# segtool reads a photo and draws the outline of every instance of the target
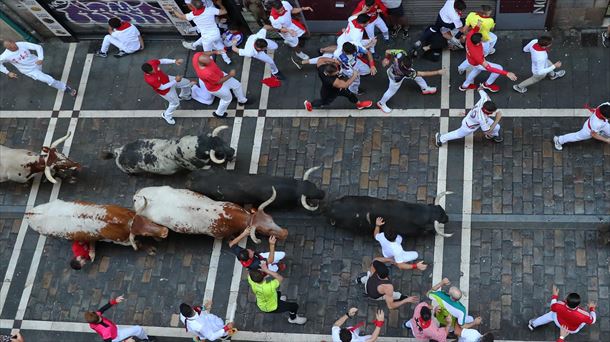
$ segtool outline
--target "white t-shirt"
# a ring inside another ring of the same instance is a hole
[[[473,329],[463,329],[461,333],[461,335],[458,341],[459,342],[478,342],[479,340],[482,336],[477,330]]]
[[[35,63],[39,60],[43,60],[44,56],[43,49],[40,45],[27,42],[16,42],[18,49],[17,51],[11,51],[7,49],[0,55],[0,72],[6,74],[10,71],[1,64],[8,62],[14,65],[21,73],[26,74],[41,68]],[[37,55],[32,54],[29,50],[36,50]]]
[[[140,35],[139,31],[135,25],[130,24],[129,27],[125,28],[121,30],[116,29],[112,32],[111,36],[115,37],[117,39],[122,42],[124,49],[125,47],[125,52],[131,53],[136,51],[141,48],[139,39]]]
[[[548,58],[548,54],[546,50],[538,50],[534,48],[534,45],[538,43],[538,39],[532,39],[523,49],[524,52],[528,52],[531,56],[532,68],[532,74],[538,76],[545,75],[555,69],[554,65],[547,67],[546,65]]]
[[[470,128],[479,127],[483,131],[487,131],[490,129],[489,118],[487,114],[482,111],[483,104],[490,99],[486,92],[482,90],[478,90],[481,98],[475,105],[464,119],[466,123]]]
[[[399,235],[397,235],[396,240],[392,242],[388,240],[383,233],[378,233],[380,234],[375,235],[375,239],[380,243],[382,249],[382,253],[385,258],[394,258],[395,262],[400,263],[408,262],[413,260],[417,258],[416,252],[406,252],[402,247],[402,237]]]
[[[277,18],[275,18],[272,16],[269,17],[272,27],[279,30],[283,28],[287,28],[287,29],[295,31],[297,37],[301,36],[306,32],[301,28],[292,22],[292,16],[291,12],[293,8],[291,4],[286,1],[282,1],[282,4],[285,10],[285,13]],[[280,35],[289,35],[289,33],[280,33]]]
[[[256,55],[257,55],[258,51],[257,52],[254,46],[256,40],[261,39],[266,39],[266,35],[267,33],[266,29],[262,28],[255,34],[249,36],[245,44],[243,49],[239,49],[239,53],[237,53],[241,56],[252,57]]]
[[[455,26],[455,28],[459,28],[463,26],[461,21],[460,16],[455,10],[454,5],[455,0],[447,0],[445,4],[438,13],[444,23],[453,23]]]
[[[603,131],[607,131],[610,124],[608,120],[603,120],[599,118],[594,114],[589,117],[588,121],[589,122],[585,124],[589,127],[591,131],[598,133],[598,134]]]
[[[213,7],[205,7],[203,12],[197,15],[192,12],[186,13],[186,20],[193,21],[199,30],[202,37],[220,37],[220,31],[217,25],[216,20],[216,16],[218,16],[220,12],[219,8]]]
[[[366,342],[371,336],[358,336],[359,330],[360,329],[356,329],[356,330],[352,332],[352,338],[350,342]],[[340,338],[340,332],[341,328],[339,327],[333,326],[331,331],[332,341],[335,342],[342,342]]]
[[[363,41],[364,28],[357,28],[352,21],[356,20],[357,16],[352,16],[348,18],[348,23],[347,27],[342,34],[338,37],[337,41],[337,45],[342,47],[344,42],[350,42],[359,47],[363,47]]]
[[[224,323],[222,319],[217,316],[204,311],[200,314],[195,312],[195,316],[191,317],[187,320],[181,313],[179,319],[185,326],[187,331],[194,334],[199,337],[210,340],[216,340],[226,335],[224,328]]]
[[[397,8],[402,4],[402,0],[382,0],[382,2],[388,9],[392,9]]]

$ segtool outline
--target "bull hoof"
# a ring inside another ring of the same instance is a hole
[[[156,255],[157,251],[157,248],[153,246],[149,247],[148,247],[146,251],[149,256],[153,256]]]

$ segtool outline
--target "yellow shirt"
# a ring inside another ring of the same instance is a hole
[[[273,311],[277,308],[278,304],[278,300],[277,289],[280,285],[279,281],[276,278],[271,281],[265,281],[264,279],[262,283],[255,283],[248,275],[248,282],[250,285],[252,290],[256,297],[257,305],[261,311],[265,312],[269,312]]]
[[[477,25],[479,18],[482,22],[479,32],[482,34],[482,41],[489,41],[489,32],[495,27],[495,23],[493,18],[481,17],[477,12],[470,12],[466,18],[466,26],[473,28]]]

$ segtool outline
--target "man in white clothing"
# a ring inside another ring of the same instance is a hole
[[[176,124],[173,118],[173,114],[180,104],[180,100],[191,100],[191,88],[193,84],[187,79],[179,75],[175,76],[169,76],[160,69],[160,65],[172,64],[181,65],[185,61],[182,59],[152,59],[143,64],[141,68],[144,73],[144,78],[147,84],[151,86],[155,92],[168,101],[168,108],[162,114],[163,119],[170,125]],[[180,88],[180,95],[177,95],[176,88]]]
[[[587,108],[593,113],[585,122],[581,130],[576,132],[554,137],[554,143],[555,149],[561,151],[563,147],[561,146],[566,143],[587,140],[592,138],[610,144],[610,102],[606,102],[595,108]]]
[[[298,14],[304,11],[313,11],[312,7],[307,7],[293,8],[291,4],[287,1],[281,1],[278,0],[271,2],[271,9],[269,19],[272,27],[277,30],[280,35],[284,40],[284,43],[292,48],[296,56],[302,60],[309,59],[308,55],[302,52],[302,47],[304,43],[301,38],[306,32],[305,26],[299,21],[292,18],[292,14]]]
[[[358,308],[351,308],[334,323],[331,332],[332,342],[375,342],[378,338],[385,320],[384,310],[378,309],[373,324],[375,325],[375,329],[371,335],[361,336],[360,333],[360,329],[364,324],[364,322],[355,324],[354,326],[350,326],[343,328],[342,327],[348,319],[355,317],[358,311]]]
[[[55,79],[51,76],[42,72],[42,66],[44,58],[44,53],[41,45],[25,42],[16,42],[7,38],[3,43],[5,50],[0,56],[0,72],[4,73],[11,79],[15,79],[19,76],[14,72],[10,72],[3,64],[7,62],[10,63],[18,69],[23,74],[33,79],[46,83],[52,87],[65,92],[69,92],[71,96],[76,96],[77,90],[70,87],[64,83]],[[36,55],[32,54],[30,50],[36,51]]]
[[[376,219],[376,225],[374,231],[374,239],[380,243],[382,250],[383,258],[377,258],[375,259],[385,263],[392,263],[401,270],[414,269],[425,270],[428,266],[422,261],[415,263],[409,263],[409,262],[417,259],[419,254],[415,251],[405,251],[402,246],[402,236],[398,235],[394,230],[385,228],[381,233],[381,227],[386,223],[381,216]]]
[[[249,36],[245,44],[243,49],[237,48],[238,40],[237,38],[232,41],[232,50],[240,56],[255,58],[269,65],[271,70],[272,75],[281,80],[285,79],[284,75],[278,69],[272,57],[267,54],[267,50],[275,50],[279,47],[273,40],[266,39],[267,29],[264,27],[255,34]]]
[[[461,127],[456,130],[444,134],[436,133],[435,138],[437,147],[441,147],[445,143],[449,141],[463,138],[473,133],[480,128],[484,133],[486,138],[495,142],[502,142],[503,138],[500,134],[500,127],[499,122],[502,116],[501,111],[498,110],[496,104],[491,100],[484,90],[479,89],[480,99],[462,121]],[[495,115],[495,121],[489,117]]]
[[[523,49],[523,51],[531,54],[532,70],[532,76],[518,84],[514,85],[513,89],[519,93],[523,93],[527,92],[527,87],[536,83],[542,80],[547,76],[552,80],[563,77],[565,74],[565,70],[555,70],[563,65],[560,61],[553,63],[548,59],[548,50],[552,44],[552,38],[549,36],[543,36],[529,42]]]
[[[144,49],[144,42],[138,29],[133,25],[126,21],[122,22],[120,19],[115,17],[108,20],[108,30],[109,34],[105,35],[100,50],[95,54],[96,56],[106,58],[109,47],[113,45],[119,49],[118,53],[114,55],[117,58],[125,56]]]
[[[204,303],[203,308],[199,307],[192,308],[189,304],[183,303],[180,306],[180,316],[179,318],[182,324],[184,324],[186,331],[195,335],[194,340],[201,341],[209,340],[210,341],[227,338],[236,332],[232,322],[225,325],[222,319],[215,315],[210,313],[212,304],[212,300],[209,300]]]
[[[483,334],[473,327],[480,325],[482,321],[481,317],[477,317],[473,322],[467,323],[462,326],[455,324],[455,334],[459,337],[457,342],[494,342],[494,335],[490,332]]]
[[[201,36],[198,40],[192,43],[187,42],[183,42],[183,46],[188,49],[194,50],[201,45],[204,52],[222,51],[221,56],[226,64],[230,64],[231,60],[224,51],[225,47],[222,38],[221,33],[216,22],[216,17],[226,15],[227,11],[220,0],[215,0],[214,3],[219,8],[212,6],[205,6],[201,0],[192,0],[189,6],[193,11],[185,14],[172,11],[171,14],[180,19],[194,22],[200,32]]]

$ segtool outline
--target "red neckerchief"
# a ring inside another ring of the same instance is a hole
[[[193,8],[192,12],[193,14],[193,15],[197,16],[202,14],[203,12],[204,14],[205,8],[205,7],[200,8],[202,9]]]
[[[353,332],[361,327],[365,325],[365,322],[360,322],[355,325],[346,329],[350,331],[351,332]]]
[[[432,319],[425,321],[420,318],[415,320],[417,325],[421,328],[424,329],[428,328],[431,325]]]
[[[536,43],[531,47],[535,50],[538,51],[547,51],[547,48],[539,45],[540,44]]]
[[[277,20],[279,17],[283,16],[286,12],[280,14],[277,9],[273,8],[272,8],[270,13],[271,17],[272,17]],[[282,8],[284,9],[283,6]]]
[[[241,263],[243,267],[247,268],[248,267],[252,264],[255,259],[255,258],[259,260],[260,260],[264,259],[257,253],[255,253],[253,257],[250,259],[246,261],[241,261],[240,259],[240,263]]]
[[[359,22],[358,24],[357,19],[352,20],[351,22],[354,26],[356,28],[361,30],[362,31],[364,30],[364,26],[362,26]]]
[[[492,112],[488,112],[485,108],[481,108],[482,112],[487,115],[490,115],[494,113]]]
[[[456,13],[461,17],[463,13],[462,11],[457,11],[456,9]]]
[[[590,107],[587,103],[586,105],[585,103],[584,108],[588,110],[592,113],[599,119],[603,121],[605,121],[607,120],[602,114],[599,108],[600,107],[594,108]]]
[[[121,31],[126,29],[130,27],[132,25],[128,22],[122,22],[120,26],[115,30],[120,31]]]
[[[476,13],[480,16],[478,17],[485,18],[492,18],[489,16],[487,16],[481,13]]]

